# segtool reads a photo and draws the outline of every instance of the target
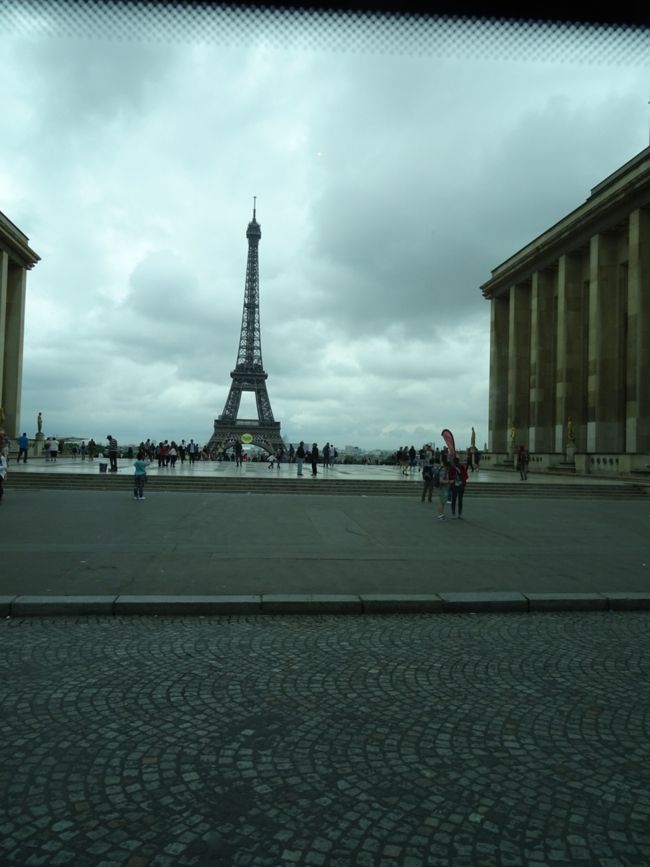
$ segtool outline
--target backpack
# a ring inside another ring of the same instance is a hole
[[[432,466],[427,464],[423,468],[422,474],[425,481],[432,480],[434,475],[433,468]]]

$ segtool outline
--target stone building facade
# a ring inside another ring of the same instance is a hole
[[[15,438],[19,433],[22,378],[22,369],[26,290],[26,273],[41,259],[29,246],[29,239],[0,211],[0,424],[9,438]]]
[[[650,146],[593,188],[587,201],[495,269],[481,290],[491,304],[489,448],[494,460],[507,455],[523,442],[543,469],[569,460],[584,472],[627,472],[647,466],[650,461]]]

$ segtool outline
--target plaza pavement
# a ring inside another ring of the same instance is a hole
[[[198,461],[193,464],[177,461],[176,467],[159,468],[154,460],[146,470],[151,477],[162,476],[206,477],[271,478],[285,479],[296,477],[296,464],[283,463],[269,470],[267,462],[245,462],[239,467],[232,461]],[[337,463],[325,471],[319,464],[319,478],[335,478],[341,480],[391,480],[401,484],[420,484],[420,470],[403,477],[398,466],[382,465],[366,465]],[[100,463],[108,463],[108,457],[96,458],[92,461],[64,456],[51,463],[43,458],[29,459],[27,463],[17,463],[13,455],[9,468],[10,474],[16,473],[33,475],[43,473],[54,475],[73,473],[81,475],[98,474]],[[640,483],[625,477],[586,475],[573,475],[565,473],[537,472],[533,470],[529,475],[530,480],[542,484],[555,484],[559,481],[566,486],[590,484],[595,485],[619,485],[624,482],[633,485]],[[485,463],[479,471],[470,473],[471,484],[489,485],[496,482],[520,485],[519,472],[492,469]],[[133,460],[121,457],[118,461],[119,473],[127,476],[132,474]],[[304,463],[304,478],[310,480],[310,463]]]
[[[515,473],[482,471],[472,476],[465,498],[464,520],[436,521],[434,506],[421,503],[419,478],[404,479],[404,497],[319,496],[318,480],[304,479],[313,491],[311,496],[165,492],[153,492],[144,503],[132,500],[128,462],[121,462],[124,492],[11,489],[12,473],[98,472],[97,464],[62,459],[56,464],[11,465],[1,517],[3,533],[0,608],[5,613],[45,613],[41,604],[74,597],[76,609],[100,613],[195,611],[202,613],[305,610],[362,612],[388,606],[395,610],[448,610],[462,603],[480,607],[480,601],[505,609],[567,605],[574,607],[650,606],[648,533],[650,502],[645,499],[606,499],[472,497],[472,487],[507,480],[521,486]],[[294,474],[292,467],[269,471],[263,463],[237,471],[233,464],[201,464],[176,470],[187,473]],[[400,477],[395,467],[339,467],[329,472],[343,478],[360,474]],[[538,474],[535,482],[558,478]],[[215,609],[215,600],[230,604]]]
[[[471,867],[642,867],[650,863],[650,611],[612,610],[618,603],[646,604],[649,503],[644,500],[548,499],[466,496],[466,520],[439,523],[419,497],[419,484],[406,480],[405,497],[300,496],[162,492],[135,503],[126,476],[124,493],[9,488],[1,509],[0,607],[13,599],[0,623],[0,864],[15,867]],[[545,588],[556,605],[611,607],[607,610],[523,611],[473,613],[466,603],[440,616],[415,603],[407,616],[367,604],[364,617],[300,616],[296,597],[366,594],[366,603],[414,594],[453,602],[454,591],[513,608],[515,596],[543,605]],[[166,616],[159,596],[183,597],[234,593],[286,598],[274,613],[218,616]],[[61,616],[65,605],[43,605],[41,597],[103,599],[112,600],[105,610],[82,603],[73,616]],[[152,597],[155,616],[124,616],[137,611]]]

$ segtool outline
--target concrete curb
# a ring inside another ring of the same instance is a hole
[[[631,592],[593,593],[566,593],[469,592],[424,595],[384,594],[340,595],[336,594],[302,595],[267,594],[244,596],[137,596],[133,595],[103,596],[0,596],[0,615],[6,618],[38,616],[120,616],[127,615],[172,616],[246,615],[255,614],[283,615],[300,614],[347,614],[494,613],[517,612],[522,613],[650,610],[650,593]]]

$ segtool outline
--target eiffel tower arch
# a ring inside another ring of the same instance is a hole
[[[248,251],[242,321],[236,365],[231,374],[232,381],[223,411],[214,422],[214,430],[207,447],[229,449],[244,437],[244,441],[257,446],[272,454],[285,447],[280,432],[280,422],[275,421],[266,386],[268,376],[263,367],[261,345],[259,302],[259,274],[258,249],[262,230],[256,219],[256,211],[254,198],[253,218],[247,227]],[[238,415],[242,396],[245,391],[255,393],[257,419],[239,419]]]

